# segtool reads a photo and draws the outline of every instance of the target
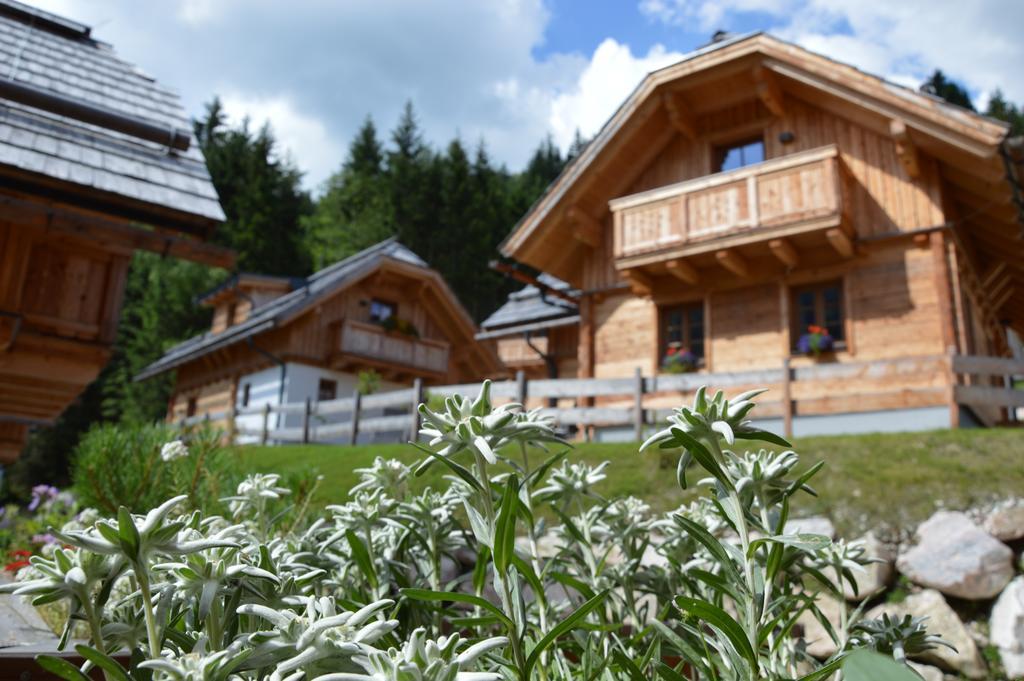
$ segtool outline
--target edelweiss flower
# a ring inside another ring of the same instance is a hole
[[[164,444],[159,455],[164,462],[170,462],[182,458],[188,457],[189,451],[185,444],[179,439]]]

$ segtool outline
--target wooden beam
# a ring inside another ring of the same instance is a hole
[[[834,249],[844,258],[851,258],[854,254],[854,244],[846,232],[839,228],[834,228],[826,231],[825,236]]]
[[[679,132],[691,140],[696,140],[698,136],[696,122],[695,118],[690,110],[677,94],[669,93],[665,93],[662,98],[669,120],[674,128]]]
[[[646,297],[650,296],[653,290],[653,285],[650,276],[638,269],[624,270],[622,273],[628,282],[633,293],[638,296]]]
[[[573,224],[572,233],[574,238],[579,241],[592,248],[597,248],[602,244],[603,228],[601,222],[578,206],[571,206],[566,214]]]
[[[1004,262],[999,262],[984,273],[981,277],[981,284],[987,289],[991,288],[1006,269],[1008,265]]]
[[[799,255],[792,243],[785,239],[774,239],[769,242],[769,248],[775,257],[789,268],[794,268],[798,266],[799,262]]]
[[[690,285],[696,285],[699,280],[699,272],[690,264],[682,259],[676,259],[666,262],[666,268],[669,274]]]
[[[909,129],[904,121],[900,119],[895,119],[890,122],[890,133],[894,140],[897,154],[909,178],[916,178],[920,176],[920,161],[918,151],[911,137]]]
[[[782,91],[774,74],[759,63],[754,66],[753,75],[755,83],[755,91],[767,109],[774,115],[782,118],[785,114],[784,102]]]
[[[715,253],[716,260],[726,269],[740,277],[747,277],[749,273],[749,266],[745,259],[733,250],[720,250]]]

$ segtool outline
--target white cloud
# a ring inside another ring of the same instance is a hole
[[[337,168],[338,161],[345,153],[344,146],[331,136],[326,125],[319,119],[300,112],[286,96],[263,98],[253,98],[240,93],[229,92],[221,96],[223,107],[230,123],[237,125],[247,117],[254,128],[269,124],[285,155],[295,163],[301,158],[301,167],[312,178],[323,179]]]
[[[677,52],[670,52],[660,45],[653,46],[645,56],[634,56],[629,46],[608,38],[599,45],[572,89],[553,98],[550,107],[549,125],[556,143],[565,148],[570,144],[577,128],[585,138],[593,136],[611,116],[619,106],[648,73],[679,60],[683,55]]]
[[[895,1],[835,0],[640,0],[638,9],[650,18],[673,26],[697,20],[704,29],[749,23],[751,11],[774,17],[774,24],[763,27],[782,38],[902,84],[915,87],[937,67],[977,92],[976,105],[984,105],[993,89],[1000,88],[1014,101],[1024,101],[1024,72],[1018,66],[1024,62],[1024,44],[1019,37],[1019,29],[1024,23],[1024,4],[1018,0],[903,0]]]

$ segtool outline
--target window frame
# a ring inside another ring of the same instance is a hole
[[[388,319],[398,319],[398,303],[380,298],[371,298],[368,308],[368,317],[371,323],[382,324]],[[379,319],[374,316],[374,306],[380,306],[390,308],[390,316]]]
[[[704,299],[698,299],[662,304],[657,306],[657,367],[660,368],[668,349],[668,315],[674,310],[682,310],[684,321],[682,327],[683,339],[680,346],[692,351],[693,347],[689,317],[689,312],[695,310],[700,313],[701,353],[697,358],[697,368],[704,368],[707,355],[708,343],[707,308]]]
[[[338,398],[338,381],[335,379],[320,377],[318,381],[317,392],[317,402],[330,401]],[[325,393],[325,389],[328,385],[331,389],[331,397],[324,397]]]
[[[814,293],[815,320],[812,324],[827,328],[826,313],[825,291],[835,289],[838,295],[837,309],[839,316],[838,323],[834,326],[841,331],[841,337],[833,335],[833,351],[846,351],[850,345],[851,332],[849,324],[848,295],[845,277],[841,277],[788,286],[789,318],[789,348],[791,355],[800,355],[798,348],[799,339],[808,331],[800,316],[799,296],[803,293],[810,292]]]
[[[711,174],[731,172],[763,162],[767,160],[767,145],[765,141],[765,135],[763,130],[758,130],[752,134],[728,139],[728,141],[712,143],[710,156],[711,166]],[[755,143],[759,143],[761,147],[761,161],[746,163],[724,171],[722,167],[730,150],[743,148]]]
[[[243,388],[241,402],[241,407],[245,408],[249,406],[251,395],[251,382],[247,382],[243,384]]]

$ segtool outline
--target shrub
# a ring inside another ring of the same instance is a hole
[[[222,433],[205,425],[182,432],[174,425],[162,423],[140,425],[104,424],[94,426],[81,440],[72,459],[72,487],[81,505],[95,508],[106,514],[116,514],[122,506],[133,512],[143,512],[155,507],[171,496],[184,492],[192,507],[213,514],[223,510],[219,499],[234,488],[241,476],[230,453],[221,445]],[[164,451],[167,443],[181,442],[181,448]]]
[[[865,559],[862,547],[822,536],[784,533],[791,501],[806,492],[820,464],[795,476],[798,457],[784,440],[747,422],[756,391],[730,400],[699,391],[693,406],[679,409],[643,447],[677,454],[676,476],[683,490],[693,483],[693,467],[707,476],[696,483],[705,493],[698,501],[658,517],[638,498],[602,500],[594,486],[613,471],[565,460],[568,450],[539,411],[524,411],[520,405],[492,406],[487,382],[478,398],[449,397],[440,411],[421,405],[425,457],[415,468],[378,458],[348,499],[305,528],[279,511],[291,495],[276,475],[250,475],[226,501],[228,518],[178,510],[188,495],[174,497],[142,516],[120,507],[115,518],[53,532],[68,548],[57,548],[50,558],[36,556],[7,591],[68,604],[63,646],[76,622],[86,623],[89,643],[76,651],[112,679],[323,681],[493,681],[654,679],[794,679],[822,681],[842,668],[846,681],[913,679],[905,658],[942,643],[927,633],[920,618],[863,620],[859,610],[847,611],[840,591]],[[839,650],[824,663],[811,658],[793,624],[804,611],[821,618],[814,601],[819,588],[839,595],[841,623],[828,629]],[[438,464],[451,474],[448,488],[414,493],[407,481]],[[81,671],[62,660],[43,656],[40,664],[66,679],[83,680]],[[779,447],[738,453],[731,448],[746,440]],[[130,650],[131,669],[125,671],[110,655]],[[559,519],[548,536],[540,512]],[[464,575],[450,569],[462,559],[474,564]],[[167,457],[184,456],[175,444]],[[661,560],[644,560],[653,549]]]

